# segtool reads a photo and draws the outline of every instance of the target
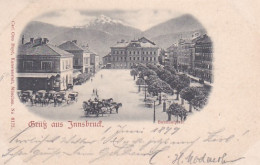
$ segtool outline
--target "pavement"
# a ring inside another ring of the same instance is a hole
[[[58,107],[54,107],[53,105],[45,106],[46,107],[26,105],[29,111],[43,117],[56,120],[86,120],[119,121],[149,121],[153,122],[153,104],[151,108],[145,106],[144,97],[144,89],[140,92],[138,92],[138,87],[130,74],[130,70],[122,70],[108,69],[106,70],[100,70],[92,79],[81,85],[74,86],[73,90],[79,92],[78,101],[68,105],[64,103],[64,104]],[[100,99],[104,99],[113,98],[114,101],[122,103],[123,106],[119,108],[119,113],[107,114],[103,116],[98,117],[92,116],[85,116],[82,106],[83,102],[95,97],[93,94],[93,89],[97,89],[98,93]],[[158,106],[158,102],[157,100],[155,105],[156,111],[156,121],[166,121],[168,118],[168,116],[163,110],[162,104]],[[176,97],[176,95],[172,96],[172,102],[178,102],[181,100],[174,100]],[[189,105],[185,105],[184,104],[185,108]],[[172,115],[172,121],[174,118]]]

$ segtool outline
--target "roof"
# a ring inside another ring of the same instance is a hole
[[[118,47],[116,48],[123,47],[121,48],[127,47],[129,43],[127,42],[119,42],[115,45],[111,47]]]
[[[111,53],[108,54],[102,58],[111,57]]]
[[[157,48],[158,46],[153,42],[149,40],[144,37],[141,38],[137,40],[133,40],[129,42],[125,42],[123,39],[123,42],[119,42],[115,45],[110,48],[119,48],[134,47],[138,47],[153,48],[151,47]]]
[[[59,48],[63,50],[70,51],[70,50],[73,51],[83,51],[83,48],[82,48],[75,43],[71,41],[68,41],[58,46]]]
[[[207,37],[209,36],[205,34],[206,35],[204,35],[199,39],[195,42],[198,43],[211,43],[212,42],[210,38],[211,37]]]
[[[18,55],[43,55],[60,56],[73,56],[72,54],[61,49],[53,45],[49,44],[43,44],[35,45],[31,43],[29,43],[25,44],[19,45],[18,51]]]

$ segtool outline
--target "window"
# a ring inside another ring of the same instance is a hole
[[[42,61],[41,64],[41,69],[44,70],[51,70],[52,68],[52,62],[50,61]],[[63,62],[63,69],[64,67],[64,60]]]
[[[154,57],[154,61],[156,61],[156,57]]]
[[[86,57],[84,57],[84,64],[88,64],[88,58]]]
[[[24,61],[23,66],[24,69],[27,70],[33,70],[33,61]]]
[[[137,60],[139,60],[139,57],[137,57]]]
[[[135,60],[135,57],[133,57],[133,60]]]
[[[146,57],[146,61],[148,61],[148,57]]]
[[[150,61],[152,61],[152,57],[150,57]]]
[[[128,58],[131,60],[131,57]]]
[[[79,65],[77,57],[74,61],[75,66],[76,65]]]

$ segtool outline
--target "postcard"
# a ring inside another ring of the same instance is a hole
[[[120,165],[167,165],[201,165],[205,164],[256,165],[260,164],[259,99],[260,71],[259,26],[259,1],[241,1],[170,0],[159,1],[153,0],[124,0],[120,1],[112,0],[36,1],[25,0],[19,1],[10,0],[1,3],[1,31],[0,35],[1,51],[0,94],[1,98],[0,137],[1,164],[10,165],[59,164],[63,165],[80,164],[99,165],[103,164]]]

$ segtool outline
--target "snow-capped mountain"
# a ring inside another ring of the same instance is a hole
[[[100,16],[95,18],[88,23],[87,22],[86,27],[99,24],[104,24],[102,25],[107,24],[126,24],[122,22],[123,21],[113,19],[104,15],[100,15]]]
[[[135,36],[141,33],[141,31],[140,30],[127,25],[127,24],[119,20],[116,20],[104,15],[101,15],[88,22],[85,26],[85,28],[89,29],[93,29],[102,31],[113,35],[122,35],[120,34]]]

